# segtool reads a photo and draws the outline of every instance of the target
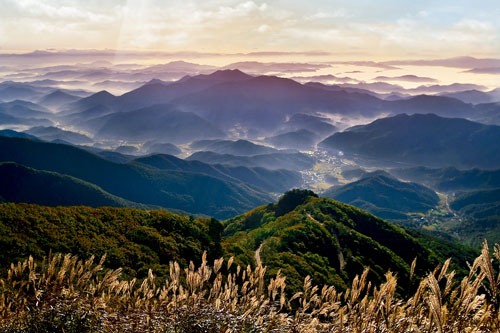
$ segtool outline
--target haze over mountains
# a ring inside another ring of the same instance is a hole
[[[162,279],[176,272],[170,260],[199,263],[201,258],[232,257],[240,272],[242,267],[268,266],[260,273],[264,282],[281,274],[286,274],[287,298],[302,290],[309,278],[316,284],[335,286],[335,292],[350,289],[352,280],[370,266],[366,279],[378,284],[386,282],[386,271],[394,272],[403,282],[389,286],[404,296],[417,287],[416,279],[428,275],[438,263],[452,257],[451,267],[459,278],[467,276],[467,264],[473,260],[485,238],[490,244],[500,240],[500,109],[496,92],[476,84],[445,84],[431,77],[411,75],[377,75],[377,82],[352,81],[348,76],[314,76],[309,81],[302,71],[326,71],[330,65],[244,62],[222,67],[180,62],[155,65],[105,64],[66,66],[32,70],[33,82],[0,82],[0,224],[0,262],[5,263],[32,255],[38,261],[49,251],[70,251],[81,256],[108,254],[111,268],[123,267],[124,272],[147,282],[153,270]],[[399,86],[410,81],[418,86]]]
[[[280,1],[253,0],[163,1],[5,0],[0,7],[0,332],[230,332],[497,332],[500,327],[500,218],[500,7],[497,1],[344,1],[340,0]]]
[[[438,204],[439,199],[436,193],[430,189],[416,183],[412,183],[402,182],[384,172],[373,172],[365,175],[359,180],[340,187],[336,186],[324,192],[323,196],[332,198],[343,202],[348,203],[386,219],[405,219],[407,213],[427,212]]]
[[[0,137],[0,161],[11,161],[34,169],[51,171],[71,176],[96,185],[100,187],[105,191],[128,200],[142,203],[187,211],[194,213],[215,215],[221,217],[230,216],[236,212],[242,212],[251,208],[255,205],[271,200],[269,196],[261,191],[244,184],[237,184],[203,174],[178,171],[166,171],[148,168],[137,164],[117,164],[80,149],[66,145],[37,142],[25,139]]]
[[[343,132],[334,134],[323,141],[320,145],[325,148],[342,150],[346,153],[378,158],[379,159],[435,167],[444,166],[495,168],[500,168],[500,146],[491,143],[500,141],[500,126],[486,125],[457,118],[444,118],[431,114],[424,115],[420,114],[410,115],[403,114],[392,117],[377,120],[367,125],[353,127]]]
[[[332,64],[241,62],[220,66],[175,61],[161,64],[115,64],[107,62],[45,66],[9,73],[16,81],[6,80],[0,84],[0,126],[10,130],[0,132],[0,159],[5,175],[11,172],[30,180],[17,189],[11,181],[3,190],[3,201],[25,201],[42,204],[73,204],[148,207],[158,207],[224,218],[231,217],[272,201],[287,190],[298,187],[310,188],[322,195],[355,205],[383,218],[406,223],[419,214],[441,231],[430,214],[434,211],[447,211],[448,217],[461,216],[477,222],[480,218],[461,207],[454,212],[452,202],[464,194],[458,191],[492,191],[500,185],[496,178],[500,164],[497,142],[500,138],[500,97],[496,89],[472,83],[444,83],[436,78],[414,75],[374,75],[370,82],[350,77],[363,73],[325,74],[312,73],[331,69]],[[51,184],[67,197],[49,196],[41,201],[42,184]],[[349,66],[373,66],[395,71],[391,64],[360,63]],[[381,168],[390,173],[370,172]],[[31,189],[26,183],[38,184]]]

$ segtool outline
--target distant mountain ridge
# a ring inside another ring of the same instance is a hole
[[[375,172],[364,175],[360,180],[341,186],[335,186],[323,193],[323,196],[331,198],[350,204],[386,219],[405,219],[407,213],[425,212],[435,207],[439,203],[439,198],[434,191],[419,184],[402,182],[393,177],[385,172]]]
[[[280,134],[270,137],[266,138],[266,141],[272,144],[276,147],[284,148],[303,149],[311,149],[319,139],[317,135],[310,131],[305,129],[300,129],[302,130],[293,131]]]
[[[212,152],[202,152],[204,151],[194,153],[185,159],[190,161],[197,160],[209,164],[220,164],[234,166],[261,167],[273,170],[284,169],[299,171],[309,169],[313,167],[315,163],[315,159],[303,153],[272,153],[249,156],[239,156],[227,154],[220,154]]]
[[[280,152],[272,147],[256,144],[247,140],[240,139],[235,141],[231,140],[201,140],[195,141],[190,144],[190,147],[195,150],[205,151],[209,151],[214,152],[220,154],[227,154],[239,156],[249,156],[273,153]]]
[[[40,104],[47,107],[57,109],[62,106],[76,101],[80,99],[80,97],[69,94],[64,92],[60,90],[57,90],[45,96],[37,102]]]
[[[110,193],[130,201],[186,211],[191,213],[212,215],[221,218],[229,217],[271,200],[267,194],[243,184],[237,184],[202,174],[187,172],[154,169],[136,164],[122,164],[114,163],[81,149],[72,146],[33,141],[25,139],[0,137],[0,162],[11,161],[39,170],[51,171],[75,177],[98,186]]]
[[[56,206],[79,206],[81,205],[95,207],[103,206],[126,207],[146,207],[148,206],[134,203],[112,195],[104,191],[100,188],[92,184],[73,177],[52,172],[36,170],[13,162],[0,162],[0,182],[3,184],[0,187],[0,196],[4,201],[11,202],[16,202],[33,203],[41,205]]]
[[[391,115],[405,113],[432,113],[448,117],[459,117],[500,124],[500,119],[497,115],[500,106],[472,105],[451,97],[420,95],[388,100],[367,90],[317,84],[301,84],[293,80],[274,76],[251,76],[236,69],[232,70],[219,70],[209,74],[186,76],[179,80],[167,83],[154,81],[119,96],[115,96],[103,91],[66,105],[60,116],[73,116],[61,119],[71,125],[71,119],[79,118],[77,125],[83,129],[98,132],[105,118],[97,120],[98,115],[87,113],[89,109],[101,109],[101,116],[123,112],[132,112],[158,105],[168,104],[180,111],[193,113],[225,132],[236,131],[254,138],[276,135],[278,130],[296,130],[305,129],[324,136],[332,133],[335,129],[332,124],[319,119],[318,114],[332,114],[371,118],[387,114]],[[303,124],[298,125],[294,118],[297,114],[308,115],[308,119],[302,118]],[[145,115],[141,121],[153,127],[152,121]],[[137,122],[136,117],[131,123]]]
[[[65,130],[60,129],[56,127],[50,126],[49,127],[37,126],[38,127],[33,127],[23,132],[46,141],[54,141],[59,140],[68,142],[72,144],[82,144],[94,142],[91,138],[83,134]]]
[[[402,114],[392,117],[379,119],[367,125],[356,126],[339,133],[335,133],[319,144],[324,148],[341,150],[349,154],[355,154],[389,160],[433,167],[449,166],[466,167],[496,168],[500,167],[500,146],[490,144],[500,141],[500,126],[486,125],[458,118],[445,118],[430,114],[418,114],[410,115]]]
[[[500,169],[494,170],[483,170],[479,169],[459,170],[454,167],[435,169],[419,167],[404,169],[393,169],[389,172],[402,179],[421,183],[441,191],[463,191],[494,188],[500,187]]]
[[[300,186],[302,182],[302,176],[297,172],[286,170],[270,170],[258,167],[249,167],[241,166],[237,167],[217,164],[207,164],[196,160],[190,161],[183,160],[169,155],[154,155],[135,159],[134,162],[150,166],[164,170],[174,170],[206,174],[215,177],[225,180],[237,183],[241,182],[266,191],[282,193],[294,187]]]
[[[100,118],[95,119],[96,124],[102,124],[96,133],[97,138],[131,140],[160,140],[173,143],[186,143],[197,139],[216,138],[222,138],[226,135],[213,124],[191,112],[180,111],[177,107],[170,105],[155,105],[134,111],[113,113]]]

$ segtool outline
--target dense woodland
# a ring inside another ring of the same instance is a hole
[[[276,203],[260,207],[240,216],[221,222],[211,218],[196,218],[172,213],[162,210],[145,210],[130,208],[93,208],[80,206],[66,207],[48,207],[29,204],[0,203],[0,263],[5,269],[11,262],[25,259],[31,254],[37,261],[49,253],[71,253],[82,258],[107,254],[106,267],[114,269],[122,267],[124,276],[145,278],[149,269],[162,279],[169,273],[169,261],[176,261],[185,267],[191,261],[198,263],[204,250],[210,260],[220,256],[233,257],[235,262],[243,267],[257,265],[256,251],[262,264],[268,267],[266,280],[279,271],[286,275],[289,293],[299,290],[305,277],[309,275],[314,283],[334,285],[338,290],[346,290],[354,276],[362,273],[365,267],[371,266],[369,277],[374,282],[383,282],[386,270],[396,271],[403,281],[409,276],[411,263],[416,256],[420,262],[415,274],[422,276],[439,263],[452,256],[454,268],[462,277],[467,269],[466,261],[471,262],[478,252],[470,248],[413,231],[408,232],[354,207],[330,199],[318,198],[312,191],[294,190],[287,193]],[[401,282],[399,293],[412,287]]]

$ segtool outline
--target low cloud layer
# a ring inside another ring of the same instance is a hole
[[[500,66],[498,67],[493,67],[479,68],[475,68],[465,71],[463,71],[467,73],[484,74],[500,74]]]
[[[384,82],[375,82],[371,83],[361,82],[354,84],[347,84],[341,85],[345,87],[356,88],[370,90],[382,93],[390,93],[395,92],[405,94],[434,94],[446,92],[456,92],[470,90],[476,90],[483,91],[487,89],[484,85],[472,84],[457,83],[446,85],[422,85],[418,87],[410,89],[406,89],[400,85],[392,84]]]
[[[348,83],[359,82],[359,80],[353,78],[347,77],[341,77],[329,74],[325,74],[327,75],[304,76],[296,76],[291,78],[299,82],[313,82],[328,83],[332,82],[343,83]]]
[[[230,64],[223,67],[225,69],[238,69],[250,73],[257,73],[261,74],[272,73],[292,73],[311,72],[315,72],[321,69],[330,67],[330,65],[324,64],[298,63],[267,63],[251,61],[246,62],[239,62]]]
[[[477,68],[496,67],[496,66],[500,67],[500,59],[492,58],[479,58],[464,56],[462,57],[458,57],[443,59],[421,60],[399,60],[383,62],[383,64],[391,66],[396,66],[400,65],[409,66],[436,66],[456,68]]]
[[[414,75],[404,75],[402,76],[393,77],[383,76],[379,76],[375,78],[374,79],[374,80],[379,81],[393,81],[414,82],[439,82],[436,79],[428,77],[422,77]]]

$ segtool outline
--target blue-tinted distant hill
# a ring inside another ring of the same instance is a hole
[[[44,125],[48,125],[52,124],[51,117],[52,119],[52,114],[45,108],[30,102],[18,100],[4,103],[0,103],[0,125],[24,125],[29,126]]]
[[[18,132],[13,130],[5,129],[7,130],[0,130],[0,136],[8,137],[13,138],[23,138],[32,140],[36,141],[40,141],[37,137],[22,132]]]
[[[321,117],[305,114],[294,114],[285,124],[285,128],[292,130],[299,130],[304,129],[315,133],[320,136],[324,136],[332,134],[337,128],[329,122],[328,118]]]
[[[126,207],[145,207],[147,206],[131,202],[107,193],[97,186],[74,177],[60,174],[55,172],[43,171],[31,168],[12,162],[0,162],[0,197],[7,202],[20,202],[51,206],[77,206],[82,205],[94,207],[103,206]]]
[[[302,130],[293,131],[280,134],[270,137],[266,138],[266,141],[272,144],[273,146],[282,148],[303,149],[310,149],[315,146],[315,142],[319,141],[319,137],[315,134],[309,130],[301,129]]]
[[[220,154],[227,154],[239,156],[249,156],[272,153],[277,153],[279,151],[271,147],[256,144],[249,141],[240,139],[235,141],[231,140],[199,140],[191,143],[190,148],[195,150],[206,151],[214,152]]]
[[[54,109],[56,110],[65,105],[76,101],[80,99],[80,97],[69,94],[60,90],[57,90],[41,98],[38,102],[39,104],[49,108]]]
[[[24,139],[0,137],[0,161],[12,161],[35,169],[55,172],[75,177],[98,186],[109,193],[134,202],[181,210],[193,213],[210,215],[220,218],[232,216],[272,200],[267,194],[246,185],[234,183],[203,174],[179,171],[161,170],[135,164],[122,164],[111,162],[84,150],[68,145],[39,142]]]
[[[68,142],[72,144],[82,144],[94,142],[91,138],[83,134],[78,133],[61,129],[53,126],[45,127],[41,126],[37,126],[25,131],[25,133],[35,136],[40,139],[47,141],[52,141],[59,140]]]
[[[386,161],[401,162],[433,167],[452,166],[463,168],[467,167],[500,168],[500,145],[493,143],[500,142],[500,126],[486,125],[458,118],[445,118],[430,114],[418,114],[410,115],[402,114],[392,117],[379,119],[367,125],[356,126],[339,133],[334,134],[321,142],[320,146],[329,149],[337,149],[347,153]]]
[[[179,110],[194,113],[224,131],[233,131],[246,132],[253,137],[276,135],[278,130],[285,131],[305,129],[324,137],[336,130],[328,122],[321,119],[318,114],[333,114],[357,117],[374,117],[390,114],[434,113],[443,116],[476,119],[486,122],[500,122],[499,118],[495,116],[500,107],[493,105],[493,110],[464,102],[457,99],[444,96],[432,96],[422,95],[391,101],[378,98],[371,92],[363,90],[342,89],[319,84],[301,84],[293,80],[274,76],[250,76],[238,70],[221,70],[207,75],[187,76],[177,81],[166,84],[162,82],[151,82],[120,96],[115,96],[103,91],[65,106],[64,114],[77,114],[96,107],[103,113],[135,111],[160,104],[174,104]],[[102,120],[91,125],[85,122],[91,119],[81,113],[78,125],[88,129],[100,127]],[[69,124],[73,124],[71,119],[64,119]],[[150,121],[146,114],[143,121]]]
[[[136,159],[135,162],[164,170],[174,170],[206,174],[215,177],[232,182],[239,183],[248,184],[265,191],[282,193],[294,187],[302,185],[302,176],[297,172],[286,170],[270,170],[259,167],[231,166],[216,164],[207,164],[196,160],[190,161],[183,160],[169,155],[153,155]]]
[[[179,155],[183,151],[175,145],[171,143],[161,142],[151,141],[147,142],[143,144],[143,149],[147,150],[148,153],[152,154],[156,154]]]
[[[238,82],[247,80],[253,77],[238,70],[220,70],[208,75],[199,75],[192,77],[187,76],[173,83],[166,85],[163,83],[148,83],[117,98],[113,102],[114,108],[125,111],[129,111],[157,104],[163,104],[170,103],[173,99],[204,90],[214,85],[226,82]]]
[[[316,162],[314,158],[302,153],[273,153],[249,156],[238,156],[227,154],[220,154],[212,152],[196,152],[187,158],[187,160],[194,160],[201,161],[208,164],[221,164],[233,166],[261,167],[273,170],[282,169],[301,171],[312,168]]]
[[[216,138],[222,138],[226,135],[213,124],[193,113],[189,112],[184,112],[173,106],[169,105],[156,105],[133,111],[115,113],[96,119],[95,123],[101,125],[96,134],[97,138],[108,139],[137,140],[149,141],[147,140],[156,140],[177,143],[184,143],[199,139]]]
[[[451,167],[435,169],[423,167],[416,167],[414,168],[393,169],[389,172],[399,178],[420,183],[440,191],[463,191],[483,189],[488,189],[500,187],[500,169],[494,170],[484,170],[478,169],[460,170],[454,167]]]
[[[402,182],[384,172],[377,171],[363,176],[360,180],[341,186],[335,186],[323,193],[323,196],[332,198],[355,206],[372,213],[382,218],[389,219],[405,219],[409,213],[425,212],[435,207],[439,203],[439,198],[435,192],[428,188],[416,183],[412,183]]]

